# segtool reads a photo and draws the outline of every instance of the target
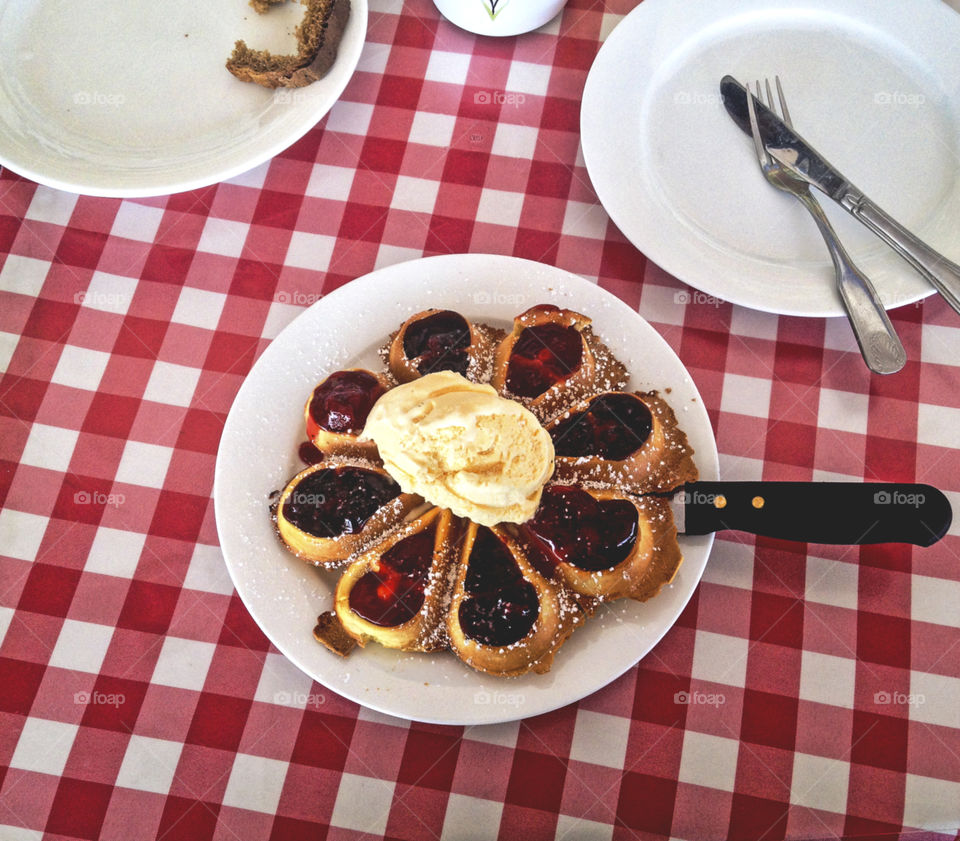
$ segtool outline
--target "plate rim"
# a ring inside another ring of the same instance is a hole
[[[649,23],[668,9],[671,0],[645,0],[626,15],[609,34],[593,61],[584,86],[580,112],[581,142],[586,169],[602,206],[626,238],[637,248],[667,273],[693,288],[731,303],[771,314],[805,317],[846,317],[838,295],[834,307],[799,307],[753,300],[748,292],[725,289],[699,277],[686,277],[689,262],[679,262],[673,258],[669,243],[655,239],[643,242],[642,224],[629,218],[630,211],[611,199],[618,192],[612,182],[598,185],[598,176],[603,166],[604,151],[597,132],[591,130],[598,112],[604,110],[597,105],[600,72],[621,44],[632,29]],[[735,18],[766,11],[790,9],[794,11],[809,10],[818,11],[828,7],[824,0],[804,0],[798,5],[781,0],[755,0],[746,4],[736,0],[712,0],[704,5],[710,10],[711,18],[700,22],[695,30],[685,30],[684,34],[688,36]],[[884,305],[889,310],[913,304],[935,294],[936,290],[927,284]],[[835,0],[828,5],[831,15],[850,14],[852,10],[865,8],[864,0]],[[948,14],[953,11],[955,28],[960,32],[960,16],[940,0],[923,0],[929,9],[941,9]],[[896,264],[900,258],[884,253],[884,259]],[[754,258],[744,254],[742,263],[755,262]],[[641,97],[635,107],[638,114],[644,106]],[[788,282],[783,278],[771,278],[771,284]],[[903,262],[904,269],[913,274],[913,269]],[[638,222],[650,223],[646,217]]]
[[[369,16],[369,0],[352,0],[346,36],[340,42],[333,68],[342,62],[350,66],[338,74],[338,81],[325,96],[304,104],[304,116],[293,123],[273,141],[258,144],[255,139],[248,139],[243,148],[251,149],[250,153],[224,167],[211,167],[207,173],[176,178],[152,178],[152,172],[141,173],[151,180],[140,185],[128,185],[128,180],[85,178],[78,172],[78,177],[69,179],[54,175],[47,175],[31,161],[8,157],[4,150],[0,148],[0,166],[40,185],[83,196],[126,199],[164,196],[201,189],[229,180],[252,170],[280,154],[301,139],[322,120],[339,100],[356,71],[365,45]],[[192,158],[177,164],[176,172],[190,167]],[[95,171],[92,167],[87,170],[88,175]],[[279,88],[275,90],[298,90]]]
[[[574,697],[563,696],[528,710],[489,707],[496,715],[478,715],[475,704],[472,716],[431,715],[427,709],[412,713],[409,709],[400,711],[388,701],[362,697],[348,687],[336,687],[319,675],[267,627],[260,619],[261,608],[247,590],[240,574],[242,563],[238,564],[228,556],[229,539],[225,539],[225,465],[231,437],[241,422],[236,407],[241,405],[244,391],[255,388],[257,368],[275,345],[282,353],[283,345],[273,343],[297,323],[308,324],[334,295],[338,300],[362,294],[376,285],[378,277],[387,273],[410,272],[427,262],[438,267],[446,265],[475,268],[486,265],[488,271],[492,261],[505,267],[521,265],[531,270],[564,280],[574,286],[586,284],[642,324],[662,343],[663,349],[686,374],[685,386],[694,396],[698,411],[703,415],[695,426],[708,437],[709,450],[698,450],[698,464],[703,478],[719,478],[719,460],[715,435],[699,390],[683,363],[659,332],[637,312],[616,296],[577,274],[546,264],[505,255],[483,254],[448,254],[418,258],[377,269],[338,288],[314,303],[293,319],[260,355],[246,376],[231,406],[217,452],[213,492],[215,520],[222,553],[234,588],[256,624],[277,650],[307,676],[334,692],[363,707],[408,721],[460,726],[503,723],[546,713],[575,702],[598,691],[621,676],[650,653],[675,624],[697,589],[713,547],[714,534],[694,539],[682,535],[681,540],[702,540],[702,545],[693,545],[698,555],[702,553],[699,569],[670,616],[639,656],[615,674],[611,674],[599,685],[590,685]],[[499,685],[499,679],[477,673],[481,679],[492,680]],[[332,364],[349,364],[352,358],[348,356],[345,363],[337,362]],[[691,429],[695,424],[686,423],[684,428]],[[400,657],[403,652],[387,652]]]

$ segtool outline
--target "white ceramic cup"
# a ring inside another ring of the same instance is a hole
[[[544,25],[560,13],[567,0],[433,0],[434,4],[445,17],[459,27],[478,34],[497,36],[511,36],[530,31]]]

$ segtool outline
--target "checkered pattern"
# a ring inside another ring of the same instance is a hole
[[[520,723],[463,729],[403,722],[362,709],[307,679],[271,647],[234,594],[218,548],[211,496],[215,456],[227,409],[255,358],[292,317],[321,294],[379,266],[427,254],[474,251],[512,254],[551,263],[591,278],[629,303],[660,330],[688,367],[711,414],[726,479],[874,479],[930,482],[960,498],[959,320],[937,297],[891,314],[911,359],[902,374],[870,377],[842,320],[780,318],[692,296],[625,241],[599,206],[578,153],[578,113],[585,76],[601,42],[635,0],[571,0],[561,19],[535,34],[497,41],[474,38],[441,20],[428,0],[374,0],[361,66],[329,116],[290,149],[251,173],[203,190],[140,202],[78,197],[39,187],[6,171],[0,186],[0,838],[161,839],[633,839],[762,839],[887,836],[922,828],[929,838],[954,836],[960,817],[960,525],[936,547],[814,547],[730,534],[719,537],[702,584],[675,627],[640,665],[581,703]]]

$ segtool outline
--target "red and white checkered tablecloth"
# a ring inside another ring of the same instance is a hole
[[[376,267],[427,254],[474,251],[511,254],[550,263],[597,281],[652,321],[688,367],[710,411],[726,479],[860,479],[928,482],[960,499],[960,321],[937,296],[891,313],[911,360],[896,377],[869,377],[844,320],[782,318],[695,297],[627,243],[600,207],[578,153],[580,92],[600,44],[635,0],[571,0],[561,19],[535,34],[501,40],[474,38],[440,19],[429,0],[374,0],[360,68],[328,116],[290,149],[250,173],[207,189],[145,201],[76,197],[2,173],[0,190],[0,839],[315,841],[319,839],[794,839],[899,836],[953,839],[960,823],[960,524],[936,547],[824,548],[723,533],[716,543],[702,583],[674,628],[635,669],[580,703],[520,723],[468,728],[416,724],[370,712],[305,677],[269,644],[234,593],[218,546],[211,495],[217,445],[232,400],[257,355],[307,303]]]

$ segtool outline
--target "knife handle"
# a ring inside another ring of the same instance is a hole
[[[960,313],[960,267],[929,246],[909,231],[864,195],[853,192],[843,198],[841,205],[883,240],[908,262],[936,288],[954,310]]]
[[[839,482],[688,482],[683,491],[686,534],[703,534],[723,530],[745,531],[753,534],[802,542],[853,545],[896,542],[928,546],[940,540],[952,522],[952,507],[942,491],[926,484],[906,484]]]

